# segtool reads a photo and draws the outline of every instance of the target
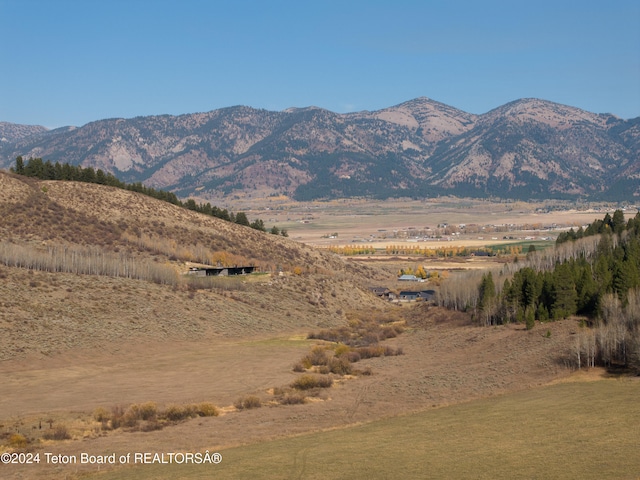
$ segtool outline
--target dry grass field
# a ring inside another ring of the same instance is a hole
[[[216,451],[239,445],[368,422],[375,420],[538,387],[571,374],[563,363],[564,349],[578,328],[577,322],[569,321],[549,324],[550,336],[546,337],[546,325],[528,332],[517,326],[483,328],[467,325],[467,318],[434,308],[424,312],[422,308],[405,310],[408,327],[404,334],[386,343],[404,348],[404,355],[359,361],[359,365],[371,367],[374,375],[341,380],[308,405],[283,406],[273,402],[272,388],[289,384],[296,376],[291,367],[311,346],[303,334],[250,340],[192,341],[167,344],[122,345],[122,352],[104,353],[77,350],[40,361],[28,360],[2,362],[0,373],[10,394],[3,397],[0,410],[9,414],[3,418],[4,429],[21,431],[27,436],[41,435],[34,427],[49,420],[68,426],[73,439],[61,441],[46,441],[34,451],[71,455],[83,452],[94,454],[139,452]],[[96,408],[151,401],[163,405],[210,401],[222,409],[222,415],[211,418],[198,418],[153,432],[102,431],[92,415]],[[23,465],[8,468],[15,477],[52,478],[98,471],[97,465]],[[262,408],[236,412],[232,405],[237,398],[248,394],[258,396],[264,404]],[[266,478],[279,478],[278,474],[271,476],[268,467],[265,472]]]
[[[298,203],[281,197],[256,202],[246,199],[229,200],[230,208],[249,212],[251,217],[262,218],[266,224],[286,228],[292,238],[310,245],[320,246],[356,244],[362,243],[383,249],[388,245],[405,242],[415,233],[430,227],[434,232],[439,224],[447,224],[451,226],[466,225],[467,230],[449,240],[433,240],[416,242],[431,248],[458,246],[480,247],[493,244],[515,242],[530,236],[555,237],[559,229],[583,226],[598,218],[602,218],[607,211],[611,213],[620,206],[616,204],[595,204],[591,205],[552,201],[541,203],[531,203],[519,201],[499,203],[476,199],[439,198],[422,200],[400,199],[379,200],[355,199]],[[517,237],[507,242],[502,241],[505,235]],[[634,216],[637,210],[630,208],[626,214]],[[336,238],[330,238],[334,232],[339,234]],[[504,227],[493,231],[492,226]]]
[[[211,343],[185,342],[162,348],[150,346],[113,355],[78,352],[56,358],[54,362],[5,363],[1,372],[11,390],[10,398],[3,399],[2,411],[20,412],[19,429],[28,431],[41,419],[64,423],[74,432],[71,440],[43,442],[34,452],[68,455],[143,452],[221,452],[222,465],[123,465],[12,465],[3,469],[12,478],[200,478],[214,473],[221,478],[365,478],[389,478],[401,471],[404,478],[422,478],[426,472],[436,478],[499,478],[529,477],[554,478],[632,478],[639,467],[636,457],[639,383],[637,378],[611,377],[599,370],[573,372],[564,364],[571,340],[581,327],[572,320],[537,326],[532,332],[517,326],[483,328],[468,325],[466,319],[435,308],[424,311],[407,311],[408,331],[386,343],[403,348],[405,355],[360,361],[374,370],[372,375],[341,380],[307,405],[279,405],[273,401],[272,387],[286,385],[296,376],[290,366],[311,347],[303,335]],[[151,401],[159,405],[211,401],[222,409],[218,417],[192,419],[154,432],[102,431],[91,415],[96,407]],[[233,401],[246,394],[257,395],[264,405],[259,409],[236,411]]]
[[[0,464],[0,479],[110,478],[367,478],[515,478],[586,478],[633,478],[640,474],[635,456],[638,379],[609,377],[604,371],[573,372],[569,356],[581,328],[578,318],[538,325],[528,331],[521,325],[477,327],[468,315],[418,303],[393,305],[366,291],[368,286],[383,284],[396,288],[395,269],[414,260],[402,258],[356,262],[283,238],[219,221],[130,193],[93,185],[34,181],[0,173],[0,254],[5,255],[0,270],[0,453],[40,454],[40,464]],[[398,326],[400,334],[381,342],[382,348],[403,354],[362,359],[354,365],[361,374],[314,374],[332,380],[332,386],[305,392],[306,404],[285,404],[280,394],[306,373],[293,370],[313,348],[334,352],[336,344],[306,336],[326,329],[353,328],[363,322]],[[44,457],[96,455],[219,451],[224,459],[219,465],[136,465],[56,464]],[[59,263],[77,257],[92,264],[122,261],[163,268],[172,281],[109,274],[50,271],[37,261],[21,266],[10,264],[18,251],[35,257],[48,251]],[[262,274],[238,278],[210,279],[198,284],[181,275],[191,263],[224,255],[263,266]],[[150,405],[163,421],[113,425],[116,413],[133,411]],[[486,268],[485,260],[453,259],[441,262],[441,269]],[[178,419],[176,412],[197,411],[201,412]],[[345,212],[354,205],[336,203]]]

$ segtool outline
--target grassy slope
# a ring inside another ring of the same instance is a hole
[[[222,451],[223,461],[218,465],[157,465],[127,468],[90,478],[105,480],[115,479],[188,478],[192,479],[219,478],[468,478],[480,479],[555,478],[569,479],[636,478],[640,473],[640,458],[637,454],[638,437],[637,426],[640,422],[639,381],[607,379],[591,382],[564,383],[522,392],[375,422],[359,426],[235,448]]]
[[[211,335],[248,336],[342,324],[345,311],[378,301],[362,288],[378,274],[367,267],[352,265],[336,256],[315,250],[288,239],[268,234],[183,209],[139,194],[103,186],[69,182],[45,182],[0,172],[0,241],[44,251],[62,246],[96,248],[116,257],[123,254],[148,262],[172,266],[184,272],[191,253],[203,252],[207,255],[223,252],[233,259],[259,265],[266,269],[281,267],[288,271],[284,277],[263,276],[245,281],[222,279],[213,289],[197,290],[129,279],[90,275],[38,272],[0,265],[0,326],[7,333],[0,338],[0,359],[9,359],[27,354],[48,355],[74,348],[116,348],[120,341],[151,339],[162,341],[197,339]],[[290,273],[297,265],[304,273],[298,276]]]
[[[336,257],[310,248],[282,237],[271,235],[194,212],[140,194],[105,186],[73,182],[41,181],[0,172],[0,235],[17,240],[42,241],[51,244],[63,243],[101,246],[108,250],[124,247],[138,251],[142,254],[156,254],[162,256],[178,256],[182,253],[195,252],[198,245],[211,252],[226,252],[246,261],[266,267],[277,265],[284,268],[298,266],[304,268],[311,266],[325,271],[347,273],[353,276],[373,273],[350,266]]]

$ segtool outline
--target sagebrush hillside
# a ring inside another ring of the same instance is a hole
[[[378,275],[366,267],[348,263],[334,255],[318,251],[282,237],[255,230],[191,211],[140,194],[105,186],[72,182],[41,181],[0,172],[0,323],[5,333],[0,340],[0,355],[5,358],[28,354],[46,355],[72,348],[102,348],[115,351],[119,343],[143,339],[165,341],[221,335],[246,336],[320,326],[340,325],[346,312],[378,301],[365,288]],[[239,278],[194,278],[183,275],[192,264],[256,265],[263,274]]]

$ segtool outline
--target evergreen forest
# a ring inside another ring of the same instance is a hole
[[[601,363],[606,365],[617,364],[640,369],[640,212],[625,222],[623,211],[617,210],[611,217],[608,213],[602,220],[596,220],[586,228],[563,233],[558,238],[554,257],[536,251],[528,257],[524,266],[509,275],[502,272],[498,277],[505,277],[502,283],[496,282],[492,272],[483,274],[477,292],[475,311],[480,323],[490,325],[516,322],[525,324],[528,330],[534,328],[536,323],[562,319],[579,315],[585,328],[592,328],[593,348],[586,349],[591,364]]]

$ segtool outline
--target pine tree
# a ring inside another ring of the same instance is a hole
[[[96,173],[93,167],[89,167],[82,169],[80,180],[87,183],[95,183],[96,181]]]
[[[106,177],[105,173],[102,169],[98,169],[96,172],[96,183],[104,185],[105,183],[106,185]]]
[[[41,158],[30,158],[24,168],[24,175],[31,177],[41,178],[42,176],[44,166],[43,162]]]
[[[250,226],[250,223],[245,213],[243,212],[238,212],[235,216],[235,223],[240,224],[238,225]]]
[[[22,156],[18,156],[16,159],[16,164],[15,173],[19,174],[20,175],[24,175],[24,162]]]
[[[538,282],[538,276],[532,268],[527,267],[522,270],[524,279],[523,278],[522,299],[522,305],[525,307],[533,307],[538,298],[541,286]]]
[[[554,272],[553,293],[552,315],[554,319],[565,318],[576,313],[577,305],[577,295],[569,264],[565,263],[557,266]]]
[[[494,282],[491,271],[483,275],[479,289],[479,295],[478,308],[484,318],[485,324],[491,324],[495,308],[496,291]]]
[[[615,211],[611,221],[611,228],[614,233],[619,234],[625,229],[625,224],[624,215],[623,211],[619,209]]]
[[[55,180],[55,169],[53,165],[50,161],[47,161],[43,163],[42,170],[40,177],[41,179],[46,180]]]
[[[528,307],[525,311],[525,322],[526,328],[527,330],[531,330],[535,325],[535,315],[534,308],[532,307]]]
[[[598,287],[594,279],[591,267],[584,259],[582,259],[580,271],[578,275],[576,283],[577,299],[577,313],[588,315],[592,315],[596,313],[598,308],[600,295],[599,294]]]
[[[258,219],[253,222],[250,225],[251,228],[261,231],[266,231],[266,229],[264,225],[264,222],[260,219]]]

